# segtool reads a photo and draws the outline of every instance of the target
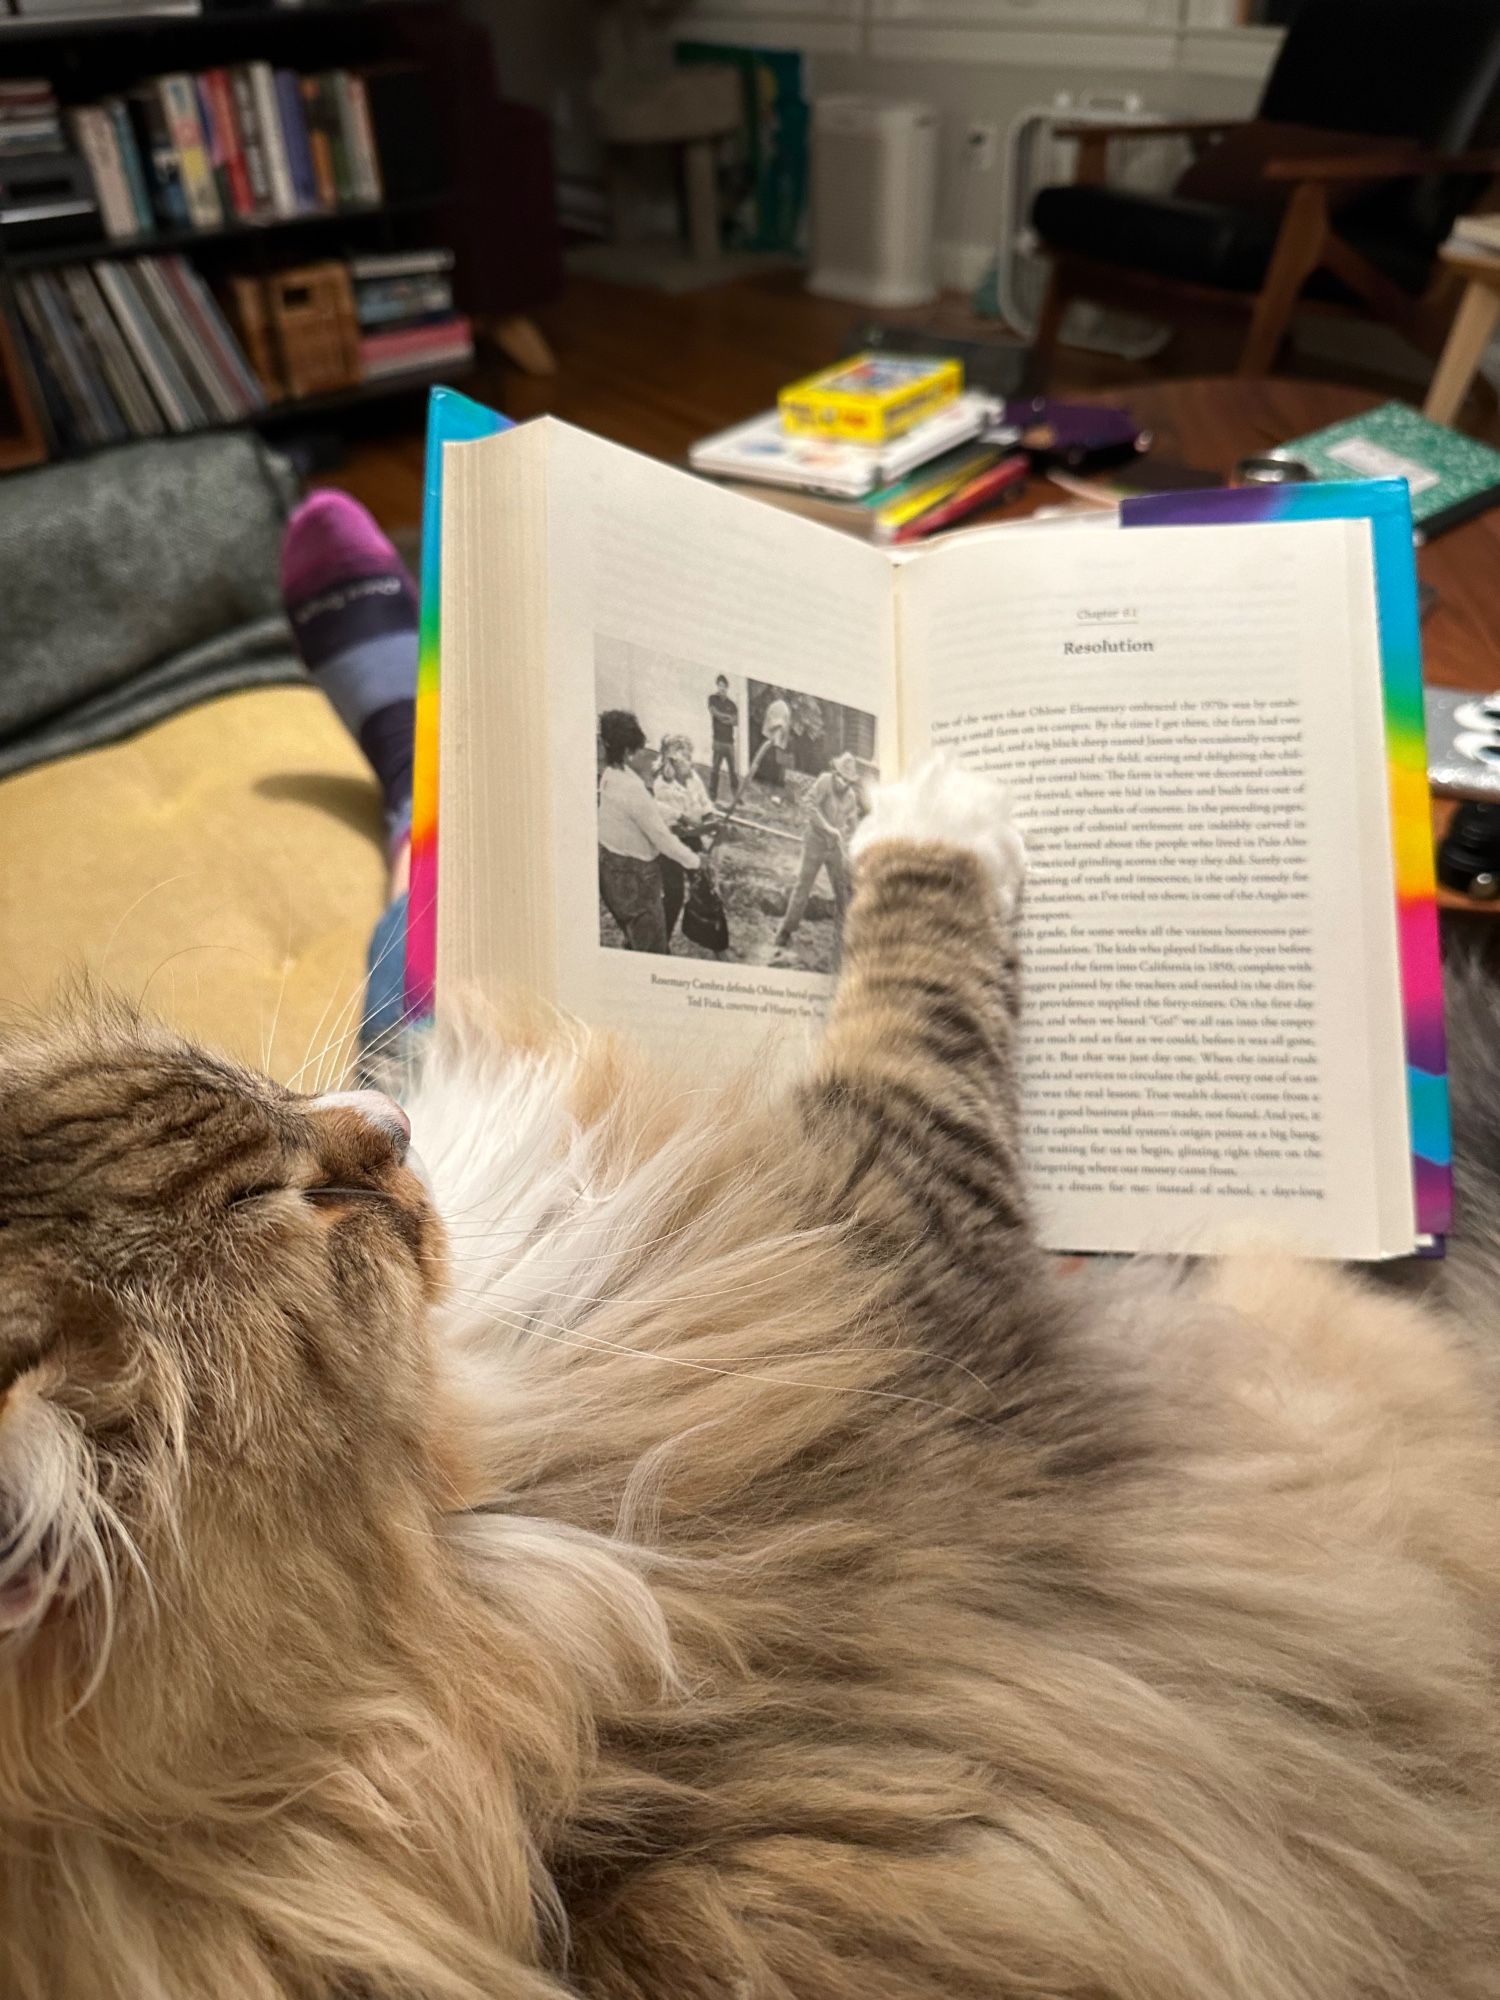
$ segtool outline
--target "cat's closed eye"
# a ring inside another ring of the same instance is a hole
[[[259,1202],[270,1196],[288,1192],[286,1183],[280,1180],[257,1183],[238,1191],[229,1198],[228,1207],[234,1210]]]
[[[304,1199],[316,1206],[333,1207],[352,1201],[362,1200],[384,1202],[391,1198],[387,1190],[373,1186],[330,1185],[308,1188],[300,1191]]]
[[[240,1190],[230,1198],[228,1205],[232,1211],[256,1204],[276,1195],[288,1195],[315,1207],[335,1207],[353,1201],[385,1202],[391,1199],[388,1190],[372,1185],[323,1184],[303,1187],[283,1180],[260,1182]]]

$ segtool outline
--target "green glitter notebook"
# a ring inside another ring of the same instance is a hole
[[[1412,512],[1418,540],[1425,541],[1482,512],[1500,500],[1500,453],[1426,418],[1402,404],[1394,402],[1280,446],[1274,456],[1303,462],[1318,479],[1404,478],[1410,489]]]

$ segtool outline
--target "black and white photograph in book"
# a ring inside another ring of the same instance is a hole
[[[869,713],[800,689],[737,675],[600,634],[596,639],[599,920],[602,947],[823,973],[837,970],[850,882],[849,841],[866,810],[877,769],[877,720]]]

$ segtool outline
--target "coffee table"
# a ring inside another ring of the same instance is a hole
[[[1383,398],[1338,385],[1278,379],[1251,381],[1226,378],[1157,383],[1092,396],[1090,400],[1127,402],[1142,426],[1152,430],[1162,457],[1228,475],[1237,460],[1377,407]],[[1426,681],[1485,693],[1500,688],[1500,512],[1499,508],[1447,533],[1418,552],[1418,575],[1437,592],[1437,603],[1422,626]],[[999,520],[1068,502],[1070,497],[1046,481],[1035,481]],[[1450,908],[1500,915],[1500,909],[1440,890],[1440,901]],[[1435,836],[1440,838],[1455,808],[1449,801],[1433,800]]]

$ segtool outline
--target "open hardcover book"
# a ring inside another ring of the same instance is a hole
[[[446,449],[442,469],[440,842],[437,867],[436,992],[525,985],[591,1023],[624,1029],[706,1083],[731,1065],[796,1063],[830,997],[848,885],[844,849],[873,782],[909,769],[940,745],[1008,782],[1031,859],[1020,942],[1026,983],[1024,1137],[1043,1240],[1068,1251],[1198,1251],[1272,1241],[1328,1257],[1378,1259],[1431,1245],[1448,1227],[1447,1117],[1410,521],[1404,487],[1391,483],[1142,501],[1119,531],[1039,527],[955,537],[903,561],[546,419]],[[695,892],[700,851],[708,850],[722,923]]]

